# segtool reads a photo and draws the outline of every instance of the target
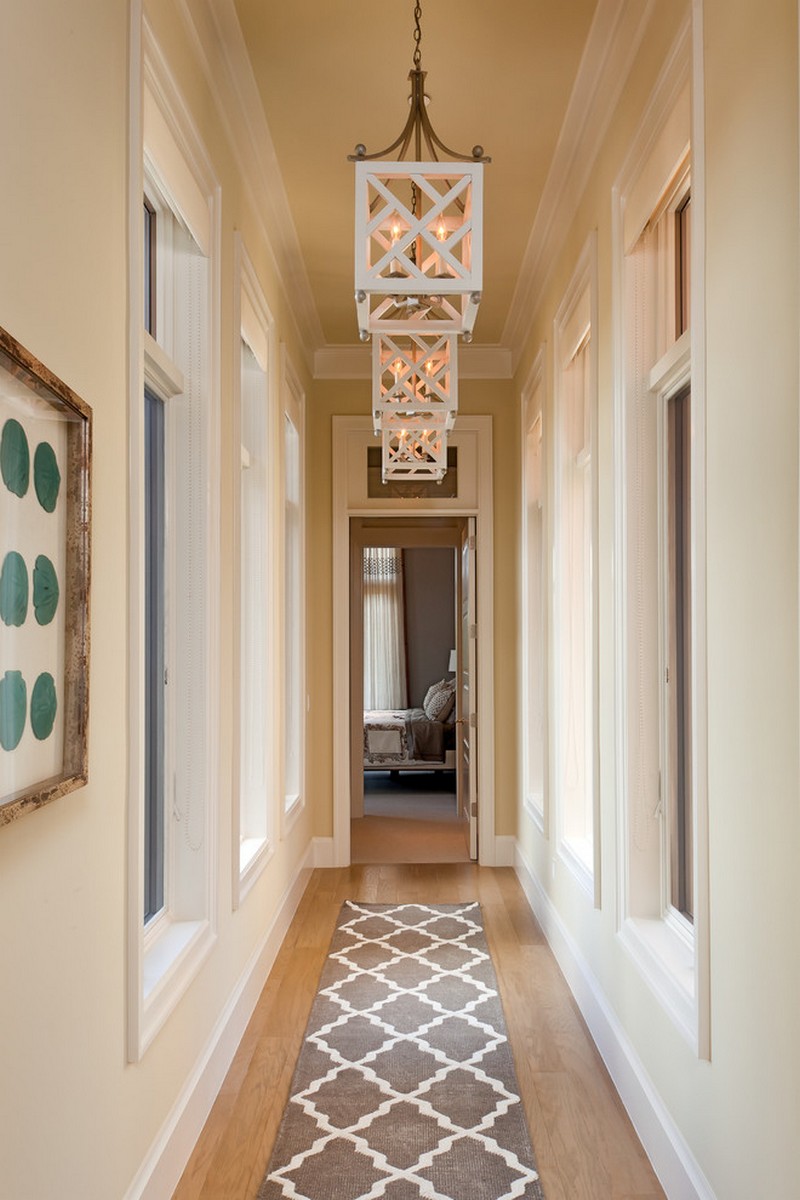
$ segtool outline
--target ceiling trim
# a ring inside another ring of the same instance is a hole
[[[353,379],[372,379],[372,352],[369,346],[355,344],[330,346],[318,349],[314,356],[313,378],[320,380]],[[458,379],[511,379],[513,375],[511,350],[502,346],[458,345]]]
[[[594,16],[514,292],[501,342],[509,347],[514,370],[522,357],[536,313],[555,262],[573,221],[654,7],[654,0],[599,0]]]
[[[597,6],[515,288],[500,346],[464,346],[460,354],[460,374],[467,378],[511,378],[522,357],[539,302],[576,212],[655,4],[655,0],[598,0]],[[222,120],[277,275],[283,287],[309,371],[317,378],[369,378],[369,348],[326,343],[282,178],[281,171],[233,0],[179,0],[184,20]]]
[[[284,291],[309,370],[313,368],[314,353],[325,341],[271,135],[233,0],[194,0],[190,7],[188,0],[179,0],[185,25],[194,40],[196,54],[217,107],[276,272]]]

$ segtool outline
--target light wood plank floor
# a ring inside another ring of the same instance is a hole
[[[522,1095],[546,1200],[665,1200],[660,1187],[568,989],[511,869],[478,867],[470,864],[360,866],[314,872],[214,1107],[172,1200],[251,1200],[256,1196],[280,1121],[313,997],[341,903],[346,899],[380,903],[419,901],[446,903],[476,898],[481,902],[504,1007]]]

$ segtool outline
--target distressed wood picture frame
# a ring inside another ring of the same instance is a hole
[[[86,784],[88,777],[90,531],[91,519],[91,409],[79,396],[0,327],[0,827]]]

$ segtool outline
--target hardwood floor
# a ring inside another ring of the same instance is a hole
[[[408,901],[451,902],[476,898],[482,903],[487,934],[498,977],[518,1077],[546,1200],[656,1200],[665,1197],[511,868],[483,868],[468,863],[363,866],[315,871],[204,1129],[172,1200],[254,1200],[263,1177],[283,1110],[313,997],[340,906],[346,898],[379,903]]]
[[[373,864],[379,861],[384,864],[443,863],[469,863],[468,825],[453,821],[421,821],[369,815],[351,821],[351,860],[353,864]]]

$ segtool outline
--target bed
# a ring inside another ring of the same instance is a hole
[[[429,719],[422,708],[393,710],[369,710],[364,713],[364,770],[442,770],[455,768],[454,739],[454,723]]]
[[[441,681],[428,689],[423,706],[408,709],[368,710],[364,712],[364,770],[455,770],[455,726],[454,721],[455,689],[453,681]]]

